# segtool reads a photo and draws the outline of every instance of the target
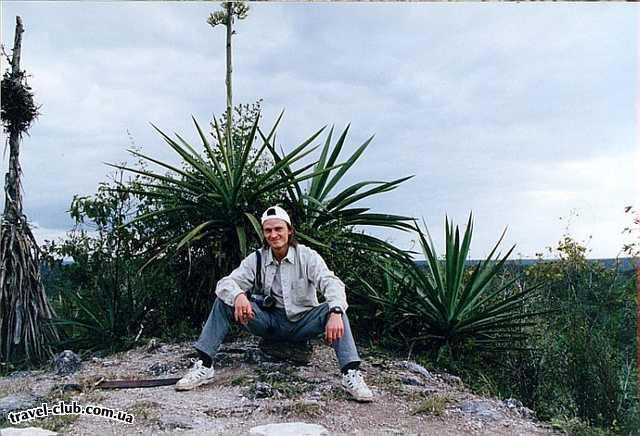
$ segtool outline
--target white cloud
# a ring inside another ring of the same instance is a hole
[[[254,3],[248,20],[238,23],[234,46],[234,101],[251,102],[264,97],[264,120],[269,124],[283,108],[287,110],[279,133],[280,143],[289,146],[299,143],[324,124],[336,124],[337,131],[352,121],[351,133],[345,155],[375,132],[374,142],[344,183],[365,179],[392,179],[415,173],[415,178],[366,206],[382,211],[425,217],[439,235],[445,213],[462,224],[472,209],[477,219],[473,255],[485,255],[506,225],[510,227],[504,246],[515,242],[526,257],[556,242],[564,228],[558,218],[578,210],[574,231],[582,235],[592,234],[593,256],[614,256],[619,249],[623,207],[639,199],[636,175],[640,173],[634,119],[637,66],[630,47],[637,49],[635,17],[629,5],[435,4]],[[175,131],[198,143],[190,118],[191,113],[205,126],[212,113],[224,110],[224,31],[207,26],[205,19],[218,4],[153,2],[113,3],[57,3],[3,2],[3,44],[11,45],[14,14],[21,13],[27,26],[22,63],[33,75],[31,81],[43,113],[22,148],[27,212],[50,231],[68,224],[65,211],[74,193],[91,194],[109,170],[103,163],[125,161],[132,140],[151,155],[175,163],[178,159],[147,122],[153,122],[168,133]],[[411,235],[394,236],[400,243],[409,242]]]

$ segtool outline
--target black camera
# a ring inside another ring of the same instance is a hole
[[[261,295],[251,294],[251,300],[257,303],[256,304],[263,309],[268,310],[274,308],[275,306],[276,301],[274,297],[270,295]]]

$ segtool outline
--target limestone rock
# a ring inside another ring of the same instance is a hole
[[[0,422],[5,422],[7,416],[9,412],[28,409],[36,406],[39,400],[37,397],[29,393],[21,393],[10,395],[0,398]]]
[[[244,417],[252,414],[259,407],[259,403],[247,403],[244,404],[226,407],[216,408],[212,408],[204,412],[209,416],[217,418]]]
[[[264,361],[266,362],[261,362],[258,366],[260,369],[266,372],[282,371],[283,369],[287,367],[287,363],[277,362],[270,362]]]
[[[15,371],[11,373],[11,374],[7,376],[8,378],[15,379],[31,377],[34,375],[35,371],[25,370],[21,370],[19,371]]]
[[[187,368],[185,366],[185,362],[172,363],[170,362],[154,362],[146,371],[154,376],[159,376],[165,374],[179,374],[181,377],[185,372]]]
[[[450,384],[451,385],[456,385],[460,386],[464,384],[461,378],[457,376],[445,373],[440,375],[441,379],[446,383]]]
[[[1,431],[2,436],[54,436],[58,434],[54,432],[40,428],[36,427],[16,428],[11,427],[7,428],[3,428]]]
[[[470,400],[463,402],[460,406],[460,408],[463,412],[474,415],[477,417],[492,420],[499,420],[504,418],[503,414],[497,410],[495,408],[493,404],[487,401],[477,400]]]
[[[403,384],[415,386],[424,386],[424,384],[421,380],[416,377],[412,376],[401,376],[400,379]]]
[[[308,399],[311,400],[318,401],[322,399],[322,392],[320,389],[316,388],[308,395]]]
[[[273,396],[273,390],[272,386],[267,383],[259,382],[257,382],[255,386],[255,398],[267,398]]]
[[[193,424],[191,419],[183,416],[175,415],[168,415],[166,416],[162,416],[160,420],[162,428],[166,430],[172,430],[187,429],[185,430],[193,429]]]
[[[515,409],[523,407],[523,406],[522,402],[516,399],[512,398],[508,398],[508,399],[503,400],[503,404],[508,408],[511,409]]]
[[[146,371],[155,376],[158,376],[162,374],[168,373],[171,369],[171,365],[167,363],[159,362],[152,364]]]
[[[315,424],[311,424],[300,422],[294,422],[290,423],[284,423],[270,424],[254,427],[248,433],[253,436],[329,436],[327,429],[322,426]]]
[[[57,375],[67,375],[71,374],[75,372],[79,369],[81,364],[81,360],[79,355],[70,350],[65,350],[54,358],[54,365],[55,371]]]
[[[503,404],[510,410],[514,411],[522,417],[526,419],[535,419],[535,412],[532,410],[524,406],[521,401],[513,398],[509,398],[504,400],[503,399]]]
[[[425,368],[423,366],[416,363],[414,362],[406,361],[402,363],[402,366],[412,372],[418,374],[422,376],[426,379],[428,380],[432,380],[434,378],[432,374]]]

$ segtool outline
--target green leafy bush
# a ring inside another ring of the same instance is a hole
[[[492,394],[502,397],[516,397],[529,407],[535,410],[539,418],[546,420],[555,419],[570,426],[572,434],[582,434],[576,428],[587,428],[593,434],[610,432],[635,435],[639,426],[636,356],[635,283],[632,271],[624,272],[615,267],[609,268],[586,258],[586,248],[567,235],[559,243],[557,248],[548,252],[558,260],[542,261],[521,271],[529,282],[541,283],[540,292],[528,302],[532,310],[553,309],[527,329],[526,350],[506,351],[500,355],[477,353],[458,365],[457,370],[475,389],[483,389],[489,386]],[[509,280],[518,271],[503,272],[504,280]]]
[[[148,229],[143,226],[121,227],[137,212],[138,202],[129,193],[113,191],[113,185],[102,183],[94,196],[74,197],[69,211],[75,222],[75,226],[63,240],[46,242],[43,248],[49,273],[47,280],[48,291],[58,316],[55,322],[63,333],[63,340],[59,347],[78,347],[83,349],[114,348],[122,347],[127,340],[139,334],[157,334],[164,318],[173,310],[171,305],[177,298],[173,281],[163,266],[158,265],[139,274],[143,260],[135,255],[140,250],[140,240],[144,238]],[[123,179],[120,172],[118,183]]]
[[[568,236],[560,242],[556,251],[559,257],[558,261],[541,263],[530,268],[527,273],[532,280],[545,280],[545,285],[537,305],[551,305],[559,310],[541,326],[545,333],[534,345],[540,349],[538,361],[533,361],[540,366],[541,377],[534,393],[543,416],[575,416],[593,425],[607,428],[630,429],[631,422],[640,423],[637,413],[637,385],[629,382],[632,372],[629,363],[635,359],[635,286],[633,274],[620,272],[617,267],[607,268],[595,262],[586,260],[586,248]],[[558,398],[553,387],[564,393],[563,397]],[[535,391],[540,393],[537,399]]]

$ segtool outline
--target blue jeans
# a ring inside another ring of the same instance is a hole
[[[263,310],[253,301],[252,308],[255,316],[243,327],[254,335],[276,340],[295,342],[302,342],[324,333],[327,320],[330,312],[327,302],[322,304],[305,313],[300,320],[293,322],[288,320],[284,309],[275,308],[268,310]],[[198,340],[193,346],[213,358],[228,332],[234,316],[234,308],[227,305],[218,298],[214,303],[207,321]],[[350,327],[347,315],[342,313],[342,319],[344,326],[344,335],[332,344],[339,364],[341,368],[350,363],[360,362]]]

